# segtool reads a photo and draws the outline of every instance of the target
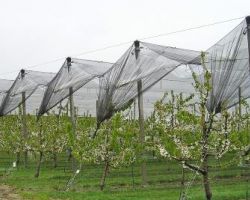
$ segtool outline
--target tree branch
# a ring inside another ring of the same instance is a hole
[[[249,145],[243,150],[241,155],[243,156],[247,156],[250,152],[250,145]]]
[[[197,166],[187,163],[185,160],[178,158],[177,158],[173,156],[171,156],[171,158],[177,161],[182,162],[183,162],[184,165],[190,169],[200,173],[200,174],[205,175],[206,173],[206,172]]]
[[[198,167],[190,164],[185,161],[184,160],[184,165],[190,169],[198,172],[203,175],[207,174],[206,173],[205,171]]]

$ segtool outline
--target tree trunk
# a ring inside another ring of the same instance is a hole
[[[24,167],[27,168],[28,164],[28,151],[26,149],[24,152]]]
[[[57,154],[55,153],[53,153],[53,167],[56,168],[57,166]]]
[[[77,170],[77,161],[73,155],[72,156],[72,170],[75,171]]]
[[[43,155],[43,153],[44,152],[40,151],[39,160],[37,165],[36,172],[34,176],[36,178],[38,178],[40,174],[41,163]]]
[[[106,160],[105,164],[102,177],[101,179],[100,186],[101,191],[103,191],[105,184],[105,182],[107,175],[109,171],[109,162],[107,161]]]
[[[20,161],[20,152],[17,152],[16,159],[16,166],[19,167]]]
[[[207,170],[203,176],[203,183],[206,196],[206,198],[207,200],[211,200],[212,198],[212,192],[211,192],[209,180],[208,176],[208,172]]]
[[[185,190],[184,192],[185,186],[185,170],[183,165],[182,168],[182,173],[181,188],[179,200],[181,200],[185,199]]]
[[[203,121],[202,119],[203,125],[203,140],[202,157],[203,161],[202,164],[202,168],[204,172],[202,175],[203,175],[203,184],[205,192],[206,198],[206,200],[211,200],[212,198],[212,194],[209,181],[208,164],[208,140],[211,129],[212,128],[213,118],[212,114],[210,114],[209,119],[208,127],[206,126],[205,119],[205,114],[203,117]]]
[[[204,157],[203,164],[203,168],[204,172],[203,177],[203,184],[205,192],[206,198],[207,200],[211,200],[212,198],[212,193],[210,187],[209,179],[208,168],[208,163],[207,148],[203,148]]]

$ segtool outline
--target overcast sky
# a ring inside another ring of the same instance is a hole
[[[58,58],[77,55],[81,53],[124,42],[131,41],[145,37],[174,31],[238,17],[250,15],[250,0],[244,0],[153,0],[67,0],[0,0],[0,78],[14,79],[21,68],[27,68],[31,66],[53,60]],[[197,50],[205,50],[212,45],[237,25],[241,20],[231,22],[209,27],[147,40],[145,41],[164,45]],[[128,48],[129,44],[76,57],[81,58],[106,61],[115,62],[124,51]],[[53,63],[36,66],[32,70],[56,72],[60,67],[64,60],[60,60]]]

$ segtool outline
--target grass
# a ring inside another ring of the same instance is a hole
[[[100,191],[99,187],[99,183],[102,172],[102,166],[98,165],[84,165],[82,170],[76,178],[69,191],[65,192],[66,184],[73,175],[70,169],[71,165],[67,162],[65,158],[60,158],[59,166],[55,169],[51,166],[51,161],[44,162],[41,170],[41,174],[39,178],[34,178],[35,168],[35,163],[30,161],[28,169],[19,168],[18,170],[13,170],[9,173],[5,172],[11,164],[12,156],[1,154],[0,179],[2,183],[15,187],[20,195],[25,199],[44,200],[52,199],[93,200],[112,200],[116,199],[121,200],[150,200],[148,199],[170,200],[179,199],[181,174],[181,168],[176,162],[160,160],[152,160],[147,163],[148,181],[148,186],[144,187],[141,186],[140,166],[137,164],[132,167],[126,167],[118,169],[112,169],[109,174],[104,191]],[[233,200],[246,199],[247,186],[250,194],[250,185],[247,181],[250,177],[248,169],[236,166],[232,166],[229,168],[212,168],[210,173],[213,196],[213,200]],[[194,176],[196,177],[190,188],[187,190],[189,199],[195,199],[199,200],[204,199],[204,194],[200,175],[194,175],[194,173],[186,170],[186,185],[192,180]],[[217,162],[212,160],[211,165]]]

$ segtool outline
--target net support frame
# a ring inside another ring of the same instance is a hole
[[[69,98],[68,96],[69,102],[70,116],[72,128],[73,137],[76,137],[76,114],[74,104],[74,99],[73,94],[74,92],[72,87],[69,87]],[[70,147],[70,153],[72,157],[72,168],[75,172],[76,168],[76,160],[72,154],[72,150]],[[70,72],[71,64],[71,57],[67,57],[66,59],[68,70],[68,72]]]
[[[72,87],[70,87],[69,90],[69,101],[70,111],[70,115],[72,126],[73,132],[75,135],[76,123],[76,117],[75,113],[74,100],[73,94],[74,92]],[[67,60],[68,73],[70,71],[71,63],[71,58],[69,57],[65,60]]]
[[[22,98],[21,103],[21,109],[22,107],[21,112],[22,110],[21,114],[22,128],[22,135],[24,142],[24,144],[27,140],[28,134],[27,129],[26,108],[26,92],[22,92],[21,97]],[[28,151],[26,150],[24,150],[24,167],[27,168],[28,160]],[[25,70],[23,69],[21,69],[21,78],[22,80],[25,76]]]
[[[239,104],[239,108],[238,112],[239,116],[238,129],[239,132],[241,128],[241,124],[242,110],[242,98],[241,91],[241,87],[239,87],[238,92],[238,96],[239,100],[238,98]]]
[[[143,146],[145,142],[144,121],[144,117],[143,102],[142,82],[142,81],[141,79],[137,81],[137,85],[138,99],[138,106],[139,118],[140,136],[140,141]],[[142,179],[142,184],[145,185],[147,184],[147,177],[146,162],[143,160],[141,167]],[[136,60],[139,56],[140,50],[140,43],[137,39],[136,41],[134,41],[135,50],[135,54]],[[143,150],[142,155],[144,160],[145,159],[144,156],[145,152]]]
[[[247,34],[248,46],[249,60],[249,71],[250,69],[250,16],[248,16],[244,19],[246,20],[247,28]]]

